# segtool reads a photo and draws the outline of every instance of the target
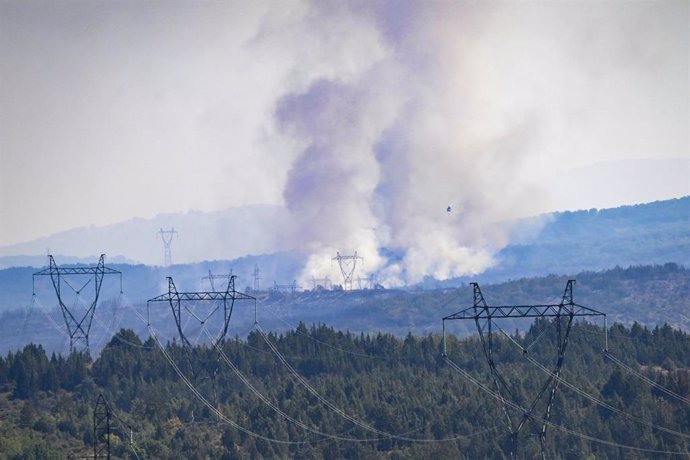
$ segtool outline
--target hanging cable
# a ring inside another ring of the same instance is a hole
[[[458,437],[445,438],[441,439],[421,438],[415,438],[386,432],[378,429],[369,424],[358,419],[348,414],[322,395],[307,382],[289,363],[270,340],[259,324],[257,322],[256,329],[271,349],[276,356],[299,383],[303,386],[324,405],[343,418],[364,429],[377,434],[385,438],[396,439],[411,442],[436,442],[457,440]]]
[[[671,429],[663,427],[628,413],[605,402],[577,387],[559,376],[557,376],[558,381],[565,386],[574,391],[578,394],[600,406],[610,411],[620,415],[630,420],[660,431],[663,431],[678,436],[690,439],[690,435]],[[527,360],[548,375],[552,375],[552,371],[525,352],[523,354]],[[499,330],[514,343],[524,351],[520,344],[514,341],[502,328],[498,327]]]
[[[552,329],[555,324],[555,321],[549,321],[549,322],[548,326],[544,328],[544,329],[535,340],[531,342],[529,346],[527,348],[523,348],[523,352],[527,352],[528,351],[548,332]],[[507,335],[510,339],[510,336],[506,334],[506,337]],[[502,328],[501,331],[503,331]]]
[[[64,330],[44,308],[43,304],[38,296],[36,296],[35,300],[38,305],[37,307],[40,312],[46,317],[53,326],[55,330],[56,330],[68,340],[69,340],[69,334],[66,332]]]
[[[217,415],[219,419],[245,434],[268,442],[289,445],[302,445],[314,443],[318,441],[295,441],[281,440],[268,437],[252,431],[238,424],[226,416],[206,399],[194,386],[179,368],[174,361],[165,348],[161,343],[150,324],[148,324],[149,333],[157,344],[160,351],[161,351],[183,382],[197,398],[201,402],[210,410]],[[326,438],[319,441],[327,440]]]
[[[81,294],[79,293],[91,282],[91,278],[89,278],[79,290],[75,289],[67,280],[67,278],[63,276],[61,279],[61,280],[77,294]]]
[[[31,317],[35,302],[36,298],[36,294],[34,293],[33,292],[31,301],[29,304],[26,308],[26,313],[23,328],[23,332],[26,333]]]
[[[132,427],[121,419],[112,411],[112,406],[111,408],[111,415],[114,415],[118,422],[123,423],[130,429],[129,443],[128,443],[134,454],[138,460],[141,460],[139,455],[135,447],[135,445],[133,439],[133,431]],[[124,434],[125,432],[121,425],[119,427],[121,432]]]
[[[322,432],[305,424],[289,415],[283,411],[260,392],[256,389],[227,356],[219,345],[216,343],[215,348],[224,361],[252,393],[273,410],[287,420],[301,428],[316,434],[336,440],[360,442],[374,442],[382,440],[380,439],[366,439],[343,437],[339,435],[334,435]],[[211,336],[207,334],[210,340],[214,340]]]
[[[608,358],[612,361],[617,365],[625,370],[630,373],[636,376],[648,384],[652,386],[665,394],[682,402],[686,404],[690,404],[690,399],[674,392],[660,385],[656,382],[627,365],[615,357],[609,352],[605,350],[604,356]]]
[[[30,321],[33,314],[32,312],[37,309],[48,321],[54,330],[55,329],[65,340],[65,342],[61,349],[57,350],[60,353],[67,351],[69,342],[69,336],[51,316],[45,309],[37,294],[34,292],[32,295],[32,299],[28,307],[22,331],[26,333]]]
[[[560,382],[565,386],[598,405],[607,409],[628,419],[657,430],[662,431],[688,439],[690,439],[690,434],[686,434],[678,431],[663,427],[628,413],[609,404],[591,395],[572,384],[559,377]],[[527,359],[533,364],[544,372],[549,374],[552,372],[536,360],[528,355]]]
[[[624,449],[647,453],[671,455],[682,455],[686,456],[690,454],[689,452],[670,451],[666,451],[636,447],[605,440],[581,433],[571,429],[567,428],[548,420],[543,420],[531,413],[529,416],[537,419],[538,422],[543,422],[554,428],[574,436],[594,442]],[[446,356],[442,357],[449,365],[452,369],[459,373],[480,389],[496,399],[511,406],[515,409],[526,413],[525,409],[517,404],[507,400],[501,395],[492,390],[473,377],[458,365],[451,360]]]
[[[229,359],[222,349],[218,345],[214,345],[219,354],[232,370],[255,395],[275,411],[290,421],[305,429],[320,435],[330,437],[336,440],[358,442],[376,442],[392,437],[387,434],[382,438],[349,438],[321,432],[305,425],[301,422],[292,418],[269,400],[255,388],[234,364]],[[473,437],[487,432],[495,430],[495,428],[484,430],[468,435],[459,435],[447,438],[439,439],[427,438],[429,439],[411,438],[406,440],[413,440],[417,442],[444,442]],[[415,429],[404,434],[407,434],[421,430]],[[211,339],[213,338],[207,333],[208,338]]]

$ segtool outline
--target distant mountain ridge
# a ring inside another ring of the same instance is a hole
[[[300,321],[329,324],[355,331],[427,334],[437,330],[439,317],[452,313],[456,305],[469,302],[459,300],[457,287],[466,287],[471,280],[493,288],[485,290],[486,301],[512,303],[523,297],[538,302],[560,294],[566,279],[577,274],[577,298],[584,304],[609,313],[611,319],[629,324],[636,320],[649,326],[666,322],[689,331],[687,293],[690,287],[690,254],[690,197],[611,209],[559,213],[521,222],[514,231],[520,232],[522,225],[530,230],[514,234],[514,243],[496,254],[497,265],[478,276],[441,281],[432,279],[406,289],[389,289],[352,292],[334,291],[284,293],[270,288],[292,283],[304,266],[304,255],[289,251],[165,267],[115,263],[107,258],[105,264],[123,273],[124,298],[136,311],[117,309],[119,284],[108,278],[103,283],[97,328],[105,341],[112,331],[109,325],[117,323],[131,327],[140,335],[146,332],[139,316],[146,315],[146,301],[167,291],[166,276],[172,276],[180,292],[210,289],[209,281],[202,279],[210,274],[238,274],[237,289],[260,297],[259,313],[265,325],[278,330],[294,326]],[[49,276],[36,282],[37,297],[33,297],[32,275],[38,268],[14,267],[0,270],[0,311],[3,327],[0,331],[0,349],[8,349],[34,340],[59,351],[64,345],[64,329]],[[251,329],[253,319],[244,305],[233,316],[233,328]],[[170,306],[161,305],[156,310],[157,319],[169,321]],[[254,291],[254,267],[259,267],[259,291]],[[170,338],[174,337],[174,328],[166,330]],[[59,258],[57,264],[74,262]],[[533,231],[537,223],[540,227],[538,232]]]
[[[661,264],[672,262],[690,267],[690,196],[682,198],[608,209],[555,213],[550,216],[550,220],[532,240],[508,246],[497,254],[498,265],[482,275],[487,278],[502,279],[550,274],[574,273],[585,270],[601,270],[619,266]]]
[[[429,278],[419,285],[423,288],[451,287],[471,281],[498,282],[530,276],[573,273],[639,265],[663,264],[670,262],[690,267],[690,197],[609,209],[556,213],[523,220],[516,225],[510,239],[515,242],[496,254],[496,265],[479,275],[442,281]],[[107,255],[106,264],[131,275],[124,278],[126,289],[138,301],[158,294],[158,287],[169,274],[183,285],[197,288],[210,269],[215,273],[226,273],[230,271],[239,276],[238,287],[253,286],[255,265],[260,269],[261,288],[267,288],[275,284],[290,284],[297,278],[304,264],[304,256],[296,252],[275,250],[249,252],[253,255],[233,258],[209,257],[195,264],[179,264],[167,267],[133,264],[120,257]],[[46,256],[16,257],[0,257],[0,268],[6,262],[15,267],[34,267],[0,269],[0,311],[15,309],[26,303],[31,284],[31,273],[46,264]],[[241,217],[250,210],[235,209],[230,212],[199,218],[207,223],[238,225],[242,223],[287,219],[278,208],[257,207],[262,217]],[[161,242],[155,240],[156,228],[173,221],[135,221],[136,226],[151,238],[151,246],[156,248],[157,257],[162,258]],[[56,256],[57,264],[96,264],[98,255],[88,257]],[[226,248],[230,252],[244,252],[254,248],[270,248],[274,242],[253,240],[242,247]],[[196,235],[196,239],[203,239],[203,232],[193,227],[182,227],[179,233]],[[101,229],[106,233],[116,231],[117,226]],[[308,290],[314,286],[300,286]],[[252,233],[244,229],[241,234]]]
[[[251,254],[264,254],[285,250],[272,232],[266,232],[265,229],[286,228],[289,224],[289,213],[283,206],[263,205],[250,205],[213,212],[190,211],[186,213],[162,214],[150,219],[134,218],[124,222],[103,226],[80,227],[23,243],[0,247],[0,268],[44,264],[46,251],[62,255],[67,264],[77,260],[89,263],[87,259],[96,260],[101,253],[106,253],[110,261],[163,265],[163,244],[157,233],[162,229],[168,230],[174,228],[177,232],[171,243],[173,264],[179,260],[198,262],[206,260],[229,260]],[[37,262],[36,255],[41,255],[42,261]]]
[[[508,245],[496,254],[496,265],[480,275],[482,279],[497,281],[523,276],[610,268],[616,266],[674,263],[690,265],[690,196],[680,198],[608,209],[550,213],[514,222]],[[106,252],[109,263],[160,265],[163,261],[162,243],[156,233],[162,228],[175,228],[179,233],[172,243],[173,264],[176,260],[194,260],[197,264],[210,260],[232,261],[245,256],[286,252],[292,250],[283,246],[279,236],[264,229],[284,229],[290,226],[289,212],[281,206],[255,205],[208,213],[163,214],[151,219],[136,219],[108,226],[79,228],[21,244],[0,247],[0,269],[21,266],[44,267],[46,250],[59,255],[59,263],[94,263],[102,252]],[[284,278],[295,278],[298,274],[285,272]]]

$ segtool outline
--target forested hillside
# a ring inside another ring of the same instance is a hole
[[[509,458],[510,440],[507,435],[506,420],[478,340],[448,337],[448,362],[441,357],[442,344],[440,335],[396,337],[387,334],[357,335],[324,327],[300,327],[279,336],[255,330],[245,338],[228,341],[222,348],[163,346],[153,337],[143,341],[130,330],[120,330],[96,359],[80,353],[67,356],[47,355],[41,346],[31,345],[0,359],[0,459],[56,459],[92,456],[94,443],[104,440],[99,434],[94,438],[94,407],[99,394],[103,394],[110,408],[110,445],[113,458],[335,458],[448,459]],[[653,328],[613,326],[609,329],[609,357],[602,353],[604,331],[594,324],[576,323],[572,329],[546,435],[545,448],[548,459],[619,458],[673,458],[690,455],[690,335],[667,326]],[[548,377],[538,364],[551,368],[555,362],[556,331],[548,320],[535,323],[526,334],[494,335],[495,363],[521,407],[527,407]],[[533,418],[528,418],[515,444],[517,458],[536,458],[540,450],[536,435],[544,417],[541,405]]]
[[[594,209],[572,212],[560,212],[541,217],[546,221],[538,232],[526,232],[524,239],[514,238],[511,244],[497,254],[497,264],[482,275],[487,281],[500,281],[512,278],[541,275],[574,273],[584,270],[601,270],[619,266],[662,264],[672,262],[688,266],[690,262],[690,196],[645,204],[598,210]],[[529,219],[517,227],[529,226]],[[532,225],[537,225],[539,220],[535,219]]]
[[[574,298],[576,303],[606,313],[610,324],[617,322],[629,326],[636,322],[652,328],[666,323],[675,328],[690,331],[690,296],[690,270],[671,263],[660,266],[645,266],[613,269],[600,272],[584,272],[571,276],[555,276],[526,278],[498,284],[480,284],[488,305],[537,304],[559,301],[568,278],[576,279]],[[440,332],[441,318],[472,305],[472,290],[467,284],[457,288],[426,290],[392,290],[328,291],[285,293],[276,291],[256,293],[258,320],[266,330],[283,331],[296,327],[300,321],[309,324],[323,324],[358,333],[391,333],[402,338],[410,332],[417,335]],[[69,343],[62,315],[56,307],[53,292],[43,291],[30,308],[0,315],[0,353],[19,349],[30,342],[40,343],[48,351],[67,352]],[[91,349],[97,353],[119,328],[133,329],[139,336],[146,337],[146,303],[135,303],[126,295],[120,298],[104,298],[97,308],[91,333]],[[162,303],[151,306],[151,321],[165,339],[172,339],[177,333],[169,304]],[[232,314],[229,335],[244,334],[253,327],[253,304],[238,303]],[[475,333],[474,323],[453,324],[453,333],[462,336]],[[189,332],[198,337],[198,322],[195,330]],[[188,328],[195,326],[195,322],[185,322]]]

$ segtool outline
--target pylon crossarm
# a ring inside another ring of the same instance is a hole
[[[234,282],[235,276],[232,275],[229,280],[226,291],[222,292],[216,291],[178,292],[171,277],[168,277],[168,292],[155,297],[147,301],[147,309],[149,324],[150,326],[151,310],[151,303],[164,302],[169,304],[172,311],[180,338],[186,345],[191,346],[191,344],[185,335],[183,330],[182,311],[182,306],[185,302],[212,301],[222,302],[223,310],[223,324],[222,329],[218,336],[214,341],[214,346],[223,342],[228,330],[234,306],[235,300],[254,300],[256,309],[256,298],[247,294],[236,291]],[[185,307],[183,309],[203,325],[214,314],[221,308],[217,306],[208,313],[199,317],[192,309]]]
[[[61,275],[85,275],[94,274],[95,267],[60,267],[59,270]],[[103,267],[101,271],[102,274],[123,274],[119,271],[108,267]],[[47,268],[37,272],[33,274],[34,276],[47,275],[51,275],[51,268]]]
[[[219,275],[213,274],[211,270],[209,270],[209,275],[202,278],[202,280],[208,280],[211,286],[211,291],[216,291],[214,283],[214,280],[219,279],[224,279],[228,280],[228,290],[230,290],[230,285],[232,285],[232,290],[234,290],[234,280],[236,277],[236,275],[232,275],[232,271],[228,274]]]
[[[60,272],[60,274],[67,275],[79,275],[94,274],[98,269],[104,274],[122,274],[120,271],[104,266],[104,259],[105,255],[101,254],[98,264],[94,267],[58,267],[52,255],[48,255],[49,261],[49,267],[48,267],[33,274],[34,276],[45,275],[49,275],[56,270]]]
[[[231,292],[181,292],[173,294],[169,293],[163,294],[148,300],[148,302],[170,302],[171,300],[184,301],[221,301],[230,299],[239,300],[256,300],[256,298],[252,296],[242,293],[233,291]]]
[[[509,306],[490,306],[479,308],[475,306],[464,309],[458,312],[443,318],[443,320],[482,319],[513,318],[557,317],[571,314],[575,317],[596,316],[605,316],[605,314],[596,310],[576,304],[569,305],[557,304],[551,304],[547,305],[531,305]]]

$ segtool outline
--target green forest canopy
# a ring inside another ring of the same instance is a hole
[[[300,326],[282,335],[251,332],[246,339],[229,340],[220,351],[204,346],[189,348],[170,342],[161,350],[153,336],[144,341],[127,328],[114,335],[97,359],[83,353],[48,356],[40,345],[29,345],[0,359],[0,458],[64,458],[93,455],[94,436],[93,411],[98,394],[104,394],[112,413],[111,451],[114,458],[406,458],[509,458],[509,443],[501,404],[443,361],[440,355],[441,338],[437,335],[397,337],[387,334],[358,335],[324,326]],[[609,329],[609,351],[619,364],[602,354],[602,327],[584,322],[573,325],[563,368],[563,382],[556,393],[545,445],[547,458],[676,458],[690,453],[690,335],[667,326],[649,329],[636,324],[629,328],[617,323]],[[555,338],[553,326],[547,320],[535,322],[527,333],[494,337],[495,362],[521,402],[529,402],[548,376],[529,359],[551,367],[554,358]],[[450,336],[448,343],[449,359],[469,375],[491,388],[490,374],[477,338],[460,339]],[[533,426],[520,433],[517,446],[517,458],[532,458],[540,454]],[[272,344],[305,382],[292,376],[270,345]],[[256,434],[252,436],[233,427],[234,423]],[[172,363],[190,382],[185,384]],[[314,395],[322,395],[332,408]],[[516,344],[530,349],[527,355]]]

